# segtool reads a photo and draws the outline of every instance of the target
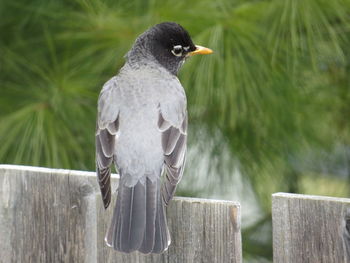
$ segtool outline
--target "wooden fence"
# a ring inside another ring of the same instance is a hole
[[[242,263],[242,254],[240,224],[240,205],[236,202],[187,198],[176,198],[166,210],[172,239],[172,243],[168,251],[161,255],[143,255],[136,252],[128,255],[116,252],[104,244],[104,235],[111,218],[111,209],[104,210],[96,180],[95,173],[10,165],[0,165],[0,263],[21,262],[46,262],[51,263],[60,262],[109,263],[113,262],[128,263],[148,263],[175,262]],[[272,198],[274,262],[287,263],[291,262],[330,263],[350,263],[350,199],[345,199],[276,193]],[[112,188],[117,189],[118,178],[115,174],[112,178]]]
[[[170,231],[172,239],[172,244],[166,253],[159,255],[145,255],[135,252],[129,255],[116,252],[104,244],[104,236],[111,217],[112,209],[104,210],[101,200],[95,173],[20,166],[0,165],[0,263],[6,263],[10,262],[23,263],[31,262],[36,263],[43,262],[48,263],[65,262],[103,263],[108,262],[129,263],[206,262],[210,263],[217,262],[242,262],[240,223],[240,207],[237,202],[209,200],[188,198],[176,198],[170,204],[167,210]],[[117,188],[118,177],[113,175],[112,183],[113,190]]]
[[[272,201],[273,235],[273,240],[274,262],[293,263],[305,262],[316,263],[350,263],[350,199],[302,195],[281,193],[273,194]]]

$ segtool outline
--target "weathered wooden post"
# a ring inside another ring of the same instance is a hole
[[[303,195],[281,193],[277,193],[272,196],[273,237],[274,263],[342,263],[350,262],[350,199]]]
[[[135,252],[129,255],[118,253],[107,247],[104,242],[104,235],[111,218],[112,209],[104,210],[96,181],[95,173],[21,166],[0,165],[0,263],[16,262],[51,263],[60,262],[109,263],[113,262],[130,263],[206,262],[231,263],[242,263],[240,223],[240,205],[235,202],[187,198],[176,198],[167,209],[167,213],[172,240],[172,244],[167,252],[161,255],[143,255]],[[118,176],[112,176],[112,188],[117,189]]]

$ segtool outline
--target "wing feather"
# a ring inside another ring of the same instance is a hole
[[[170,127],[162,133],[162,144],[165,156],[166,155],[171,155],[171,154],[174,150],[178,140],[180,136],[180,130],[174,127]]]
[[[183,172],[183,168],[185,164],[186,146],[187,138],[187,112],[185,112],[182,122],[180,126],[176,126],[169,121],[165,119],[160,110],[158,121],[158,125],[159,129],[162,133],[162,144],[164,155],[165,169],[166,175],[165,175],[162,187],[162,194],[163,200],[167,205],[173,197],[178,183],[181,179]]]
[[[110,167],[114,159],[114,154],[116,137],[119,127],[119,112],[118,108],[116,80],[113,78],[104,85],[98,100],[98,112],[95,138],[96,148],[96,167],[98,180],[105,209],[109,206],[111,199],[111,185],[110,181],[111,171]]]

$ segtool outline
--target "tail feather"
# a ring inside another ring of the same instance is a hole
[[[167,249],[170,243],[170,237],[167,225],[164,207],[160,192],[160,181],[152,183],[147,177],[145,184],[139,182],[133,187],[128,187],[124,185],[121,177],[118,193],[116,206],[113,214],[112,221],[106,236],[106,243],[118,251],[129,253],[136,250],[146,254],[151,253],[162,253]]]
[[[136,250],[140,247],[143,239],[146,221],[145,188],[140,182],[133,187],[122,187],[122,201],[121,206],[122,211],[120,235],[121,243],[120,247],[122,251],[129,252]],[[117,224],[119,223],[117,220]]]
[[[117,204],[114,211],[110,226],[105,237],[105,241],[108,246],[113,247],[115,246],[115,241],[114,243],[115,238],[115,234],[118,230],[116,228],[117,216],[119,216],[121,214],[120,211],[116,211],[119,210],[120,210],[120,206],[117,200]]]
[[[146,179],[146,227],[142,245],[139,250],[141,252],[145,254],[152,252],[154,246],[155,240],[155,221],[157,209],[157,189],[158,185],[157,183],[153,183],[148,179]]]
[[[165,209],[161,196],[159,191],[158,196],[158,200],[156,217],[155,224],[156,228],[155,229],[155,242],[153,250],[153,253],[161,253],[167,250],[168,246],[169,246],[171,241],[170,236],[167,225],[167,222],[164,209]]]

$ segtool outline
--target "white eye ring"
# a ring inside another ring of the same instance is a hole
[[[178,57],[182,56],[183,49],[181,45],[175,45],[171,51],[173,55],[177,56]]]

